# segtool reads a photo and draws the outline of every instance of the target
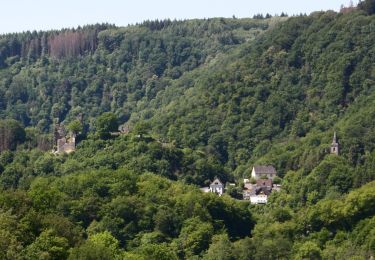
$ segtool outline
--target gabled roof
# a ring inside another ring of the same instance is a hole
[[[271,189],[270,189],[266,187],[259,187],[261,188],[257,188],[255,192],[256,195],[262,194],[267,195],[267,196],[271,194]]]
[[[276,171],[274,167],[270,165],[268,166],[254,166],[254,170],[256,174],[276,174]]]
[[[260,179],[256,181],[257,188],[258,187],[272,187],[272,179]]]
[[[218,179],[220,178],[215,178],[214,180],[210,185],[210,186],[213,185],[223,185],[222,182]]]
[[[332,142],[332,145],[338,144],[337,139],[337,135],[335,130]]]

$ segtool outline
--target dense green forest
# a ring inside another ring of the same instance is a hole
[[[369,259],[375,256],[375,6],[374,0],[366,0],[343,14],[330,11],[290,17],[257,16],[252,19],[220,18],[181,21],[161,20],[123,27],[107,24],[101,24],[57,31],[16,33],[0,36],[0,259],[313,259]],[[282,178],[282,191],[271,194],[267,205],[250,205],[248,201],[241,201],[241,180],[249,176],[253,164],[273,164]],[[71,154],[52,155],[54,125],[61,121],[67,129],[77,134],[77,150]],[[215,177],[238,184],[222,196],[200,192],[199,187],[207,185]],[[339,136],[340,156],[328,154],[334,130]],[[131,131],[125,134],[116,133],[121,124]]]

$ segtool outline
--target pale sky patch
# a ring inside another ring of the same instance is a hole
[[[343,0],[282,0],[232,0],[228,1],[220,0],[161,0],[157,1],[143,0],[107,0],[103,1],[93,0],[1,0],[0,33],[19,32],[30,30],[43,30],[68,28],[98,23],[110,23],[119,26],[125,26],[129,24],[139,23],[145,20],[163,19],[167,18],[176,19],[208,18],[215,17],[231,17],[234,15],[239,18],[246,17],[251,17],[255,14],[262,13],[279,14],[283,12],[290,14],[309,13],[322,10],[333,10],[338,11],[342,3],[348,5],[349,1]]]

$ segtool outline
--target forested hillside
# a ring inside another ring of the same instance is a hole
[[[157,93],[167,87],[171,80],[179,78],[182,74],[210,61],[233,46],[249,41],[269,27],[270,21],[245,19],[240,20],[220,19],[208,19],[210,20],[174,21],[150,21],[137,26],[118,28],[108,25],[97,25],[71,30],[3,35],[0,39],[0,63],[1,69],[0,99],[1,117],[11,117],[20,121],[26,126],[34,126],[43,131],[49,131],[55,117],[62,121],[69,121],[82,112],[88,121],[102,113],[110,110],[116,113],[121,122],[126,122],[136,108],[153,99]]]
[[[375,256],[375,2],[366,0],[343,14],[330,11],[298,16],[249,19],[215,19],[176,21],[148,21],[138,25],[122,27],[106,24],[58,31],[21,33],[0,36],[0,259],[368,259]],[[271,194],[268,205],[254,205],[240,200],[241,182],[244,177],[248,178],[253,164],[273,164],[282,178],[282,190]],[[61,122],[71,131],[77,133],[77,150],[70,154],[57,155],[51,153],[55,122]],[[238,184],[221,197],[200,192],[198,187],[206,185],[215,177]],[[335,130],[340,144],[340,156],[329,154],[329,148]],[[115,129],[124,124],[130,132],[121,134]]]

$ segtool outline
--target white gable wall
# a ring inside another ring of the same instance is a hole
[[[210,186],[210,190],[212,193],[216,193],[220,195],[222,195],[224,191],[223,192],[223,187],[221,186]]]
[[[256,195],[250,196],[250,200],[251,204],[266,204],[268,199],[268,196],[263,194],[259,194],[261,195]]]

